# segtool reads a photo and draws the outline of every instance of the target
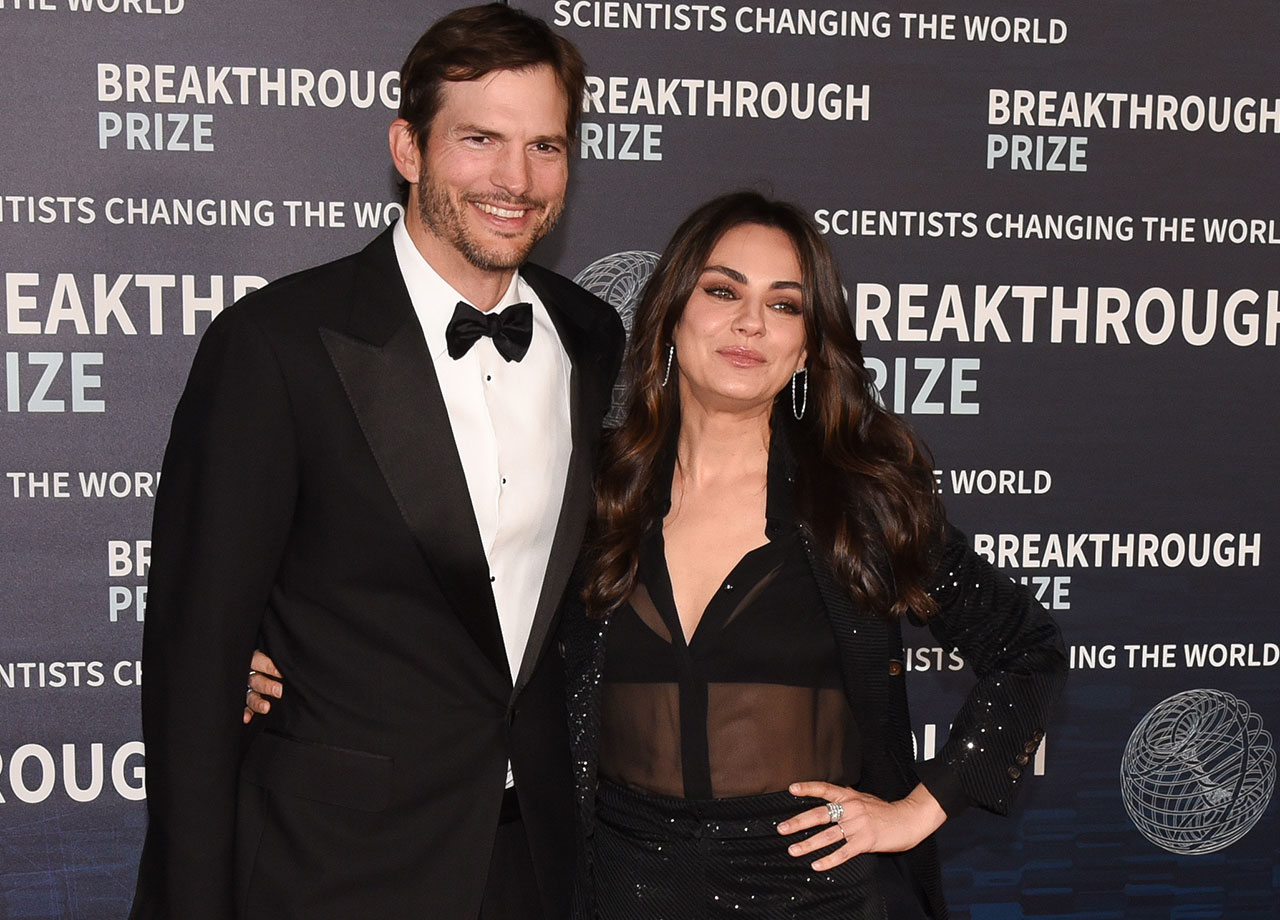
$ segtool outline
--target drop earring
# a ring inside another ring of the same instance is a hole
[[[804,417],[807,407],[807,393],[808,375],[807,368],[801,368],[794,372],[791,381],[791,399],[794,419],[800,420]],[[803,376],[802,386],[802,394],[797,408],[797,377]]]

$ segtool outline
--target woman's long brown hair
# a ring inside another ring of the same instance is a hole
[[[776,396],[771,424],[774,434],[784,425],[797,461],[796,506],[817,547],[826,552],[833,573],[863,608],[894,618],[910,612],[924,618],[936,611],[927,584],[944,517],[934,488],[931,458],[908,425],[880,405],[861,353],[831,253],[819,233],[797,207],[746,190],[719,197],[700,206],[679,226],[660,259],[639,303],[625,361],[630,384],[624,423],[606,439],[599,468],[583,595],[589,613],[601,617],[627,600],[635,586],[639,544],[661,509],[671,483],[659,481],[675,445],[680,423],[678,384],[663,385],[665,363],[675,327],[717,241],[733,226],[756,224],[779,229],[791,239],[800,265],[808,358],[808,410],[801,421],[793,420],[789,387]]]

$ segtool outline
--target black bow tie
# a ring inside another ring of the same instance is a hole
[[[460,359],[482,335],[491,337],[498,352],[506,361],[520,361],[528,351],[533,332],[532,305],[525,302],[515,303],[498,312],[483,313],[465,302],[459,302],[446,328],[447,353],[454,359]]]

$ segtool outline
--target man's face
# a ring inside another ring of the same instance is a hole
[[[419,215],[430,233],[462,255],[471,265],[485,271],[506,271],[520,266],[536,242],[550,231],[563,209],[568,170],[567,100],[549,65],[522,70],[498,70],[473,81],[444,83],[441,105],[431,125],[418,177],[417,202]]]

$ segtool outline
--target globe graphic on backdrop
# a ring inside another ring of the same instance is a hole
[[[618,312],[629,337],[640,296],[659,259],[659,253],[647,251],[624,251],[600,258],[586,266],[574,279],[577,284],[609,303]],[[614,385],[611,407],[605,418],[605,426],[615,427],[622,422],[627,382],[623,374]]]
[[[1276,775],[1276,757],[1270,734],[1263,729],[1261,718],[1244,702],[1227,692],[1211,689],[1196,689],[1179,693],[1157,704],[1135,728],[1126,745],[1121,764],[1121,791],[1126,810],[1143,837],[1165,850],[1186,856],[1212,853],[1228,847],[1246,835],[1264,813],[1273,792]]]

